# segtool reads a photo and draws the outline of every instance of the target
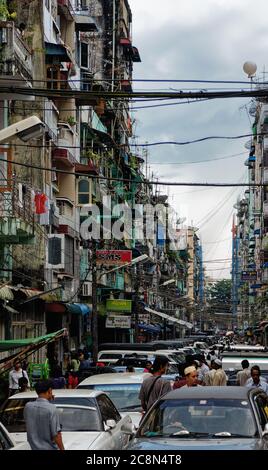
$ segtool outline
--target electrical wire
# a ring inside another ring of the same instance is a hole
[[[139,184],[151,186],[151,185],[162,186],[172,186],[209,187],[264,187],[268,185],[262,183],[203,183],[195,182],[197,183],[179,182],[153,181],[144,180],[144,181],[139,182]],[[0,161],[5,162],[11,163],[14,165],[22,166],[28,168],[34,169],[38,169],[42,171],[46,171],[56,173],[67,174],[75,176],[73,177],[81,176],[85,178],[113,181],[117,181],[129,183],[133,183],[133,179],[120,178],[100,176],[101,175],[85,175],[84,173],[76,172],[72,172],[67,170],[63,170],[52,168],[43,167],[38,165],[28,164],[19,162],[9,159],[4,159],[0,158]]]

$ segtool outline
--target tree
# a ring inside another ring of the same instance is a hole
[[[206,297],[209,308],[215,312],[231,312],[232,310],[231,301],[232,303],[232,284],[231,280],[227,279],[224,279],[217,281],[211,286],[206,289]]]

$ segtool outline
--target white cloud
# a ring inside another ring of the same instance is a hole
[[[260,77],[266,60],[268,47],[267,21],[268,5],[266,0],[255,0],[254,7],[251,0],[183,0],[129,0],[133,13],[133,42],[139,49],[143,63],[135,65],[135,77],[165,79],[248,80],[242,69],[243,64],[247,59],[257,62]],[[138,124],[137,131],[139,142],[173,140],[185,141],[212,135],[234,135],[250,133],[250,122],[243,106],[251,100],[232,99],[182,105],[141,110],[135,113]],[[245,156],[195,165],[152,166],[154,173],[163,180],[186,181],[237,182],[245,172]],[[149,161],[158,162],[171,162],[200,160],[229,155],[245,151],[244,144],[248,139],[236,140],[238,141],[215,140],[179,147],[171,146],[151,147],[149,154]],[[240,190],[238,189],[217,214],[200,230],[204,244],[205,254],[217,258],[230,258],[231,234],[231,219],[232,207]],[[169,190],[173,197],[174,205],[185,210],[188,214],[188,220],[195,224],[209,213],[230,190],[216,189],[191,192],[193,188],[173,188]],[[216,85],[205,84],[135,83],[135,89],[198,88],[208,88]],[[213,241],[221,240],[229,236],[229,241],[213,245]],[[215,271],[214,276],[223,275],[219,271]]]

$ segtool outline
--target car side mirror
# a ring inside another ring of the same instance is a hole
[[[135,431],[135,427],[132,422],[124,422],[121,427],[121,431],[126,434],[129,435],[133,435]]]
[[[262,436],[268,436],[268,423],[266,423],[264,427],[264,429],[262,433]]]
[[[104,424],[104,427],[105,431],[108,431],[115,428],[116,427],[116,423],[115,420],[111,419],[107,420],[106,421]]]

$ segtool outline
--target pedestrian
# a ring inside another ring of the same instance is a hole
[[[186,380],[186,384],[181,387],[182,388],[191,387],[200,386],[198,383],[198,372],[195,366],[193,364],[192,366],[186,367],[184,371],[185,378]]]
[[[148,360],[145,365],[145,367],[143,371],[145,373],[147,373],[151,372],[152,367],[153,365],[151,361],[149,360]]]
[[[78,372],[80,364],[80,360],[78,358],[78,353],[76,352],[72,352],[71,355],[70,367],[70,371]],[[84,357],[83,358],[84,360]]]
[[[55,389],[61,389],[65,388],[66,384],[66,380],[63,376],[61,367],[59,366],[55,366],[54,371],[54,373],[52,381],[52,388]]]
[[[21,376],[23,377],[20,377],[18,381],[19,387],[19,392],[23,392],[29,390],[29,387],[28,380],[25,376]]]
[[[237,373],[237,385],[242,386],[244,386],[249,378],[251,377],[251,372],[249,366],[249,361],[246,359],[245,359],[241,361],[242,370]]]
[[[198,379],[202,384],[204,381],[205,376],[210,370],[207,364],[204,356],[201,356],[199,357],[200,367],[198,371]]]
[[[61,430],[58,413],[55,405],[51,403],[54,397],[52,391],[52,380],[46,380],[41,382],[36,383],[35,388],[38,398],[34,401],[29,402],[25,405],[24,412],[24,418],[26,423],[27,439],[32,450],[64,450],[64,446],[62,440]]]
[[[70,371],[69,375],[68,376],[68,389],[75,389],[77,386],[79,382],[78,375],[78,373],[74,371]]]
[[[263,390],[267,395],[268,393],[268,385],[264,378],[261,377],[261,373],[260,368],[258,365],[255,365],[251,367],[251,378],[248,379],[245,385],[246,387],[250,387],[259,388]]]
[[[28,387],[30,387],[30,384],[27,372],[26,371],[22,369],[20,359],[19,361],[18,359],[14,361],[14,369],[10,371],[9,376],[9,396],[19,392],[20,390],[19,379],[23,377],[27,378]]]
[[[226,386],[228,378],[222,368],[222,363],[219,359],[215,359],[213,365],[214,363],[215,372],[212,379],[212,386]]]
[[[171,386],[169,381],[161,378],[161,375],[165,374],[167,371],[169,363],[167,358],[163,356],[156,356],[151,370],[153,375],[144,380],[141,387],[139,395],[139,399],[141,400],[141,404],[144,411],[145,412],[162,396],[171,390]]]

